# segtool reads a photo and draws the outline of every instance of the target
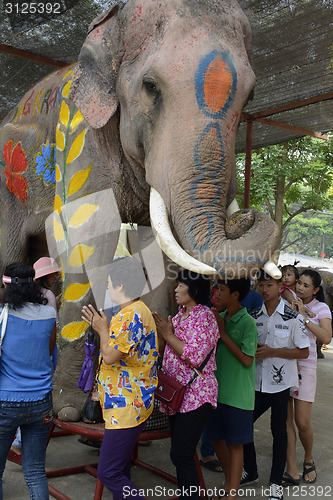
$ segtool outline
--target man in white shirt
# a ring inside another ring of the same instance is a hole
[[[256,322],[258,333],[258,346],[256,354],[256,385],[255,408],[253,414],[254,422],[271,407],[271,429],[273,437],[273,454],[270,481],[270,500],[283,500],[282,477],[286,460],[287,440],[286,421],[290,388],[298,387],[298,373],[296,360],[307,358],[309,354],[309,342],[303,318],[282,301],[279,295],[282,285],[281,281],[272,278],[261,270],[258,278],[260,294],[264,300],[263,306],[251,313]],[[257,481],[258,477],[255,448],[253,442],[244,446],[244,468],[241,485],[248,484]]]

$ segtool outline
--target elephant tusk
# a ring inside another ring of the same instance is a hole
[[[167,210],[163,199],[157,191],[153,188],[151,188],[150,195],[150,215],[151,225],[158,243],[162,251],[173,261],[181,267],[200,274],[215,275],[217,274],[216,269],[201,262],[191,256],[186,252],[182,248],[175,239],[173,235],[169,224]]]
[[[278,268],[274,262],[270,259],[264,264],[263,269],[265,272],[267,274],[273,278],[276,279],[280,279],[282,276],[282,272]]]
[[[231,215],[239,210],[239,206],[235,198],[234,198],[227,208],[226,211],[226,215],[227,217],[231,217]]]

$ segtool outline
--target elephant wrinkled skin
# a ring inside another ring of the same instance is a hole
[[[78,420],[84,396],[76,386],[83,358],[86,324],[81,320],[80,306],[96,299],[96,283],[105,276],[105,266],[114,256],[121,222],[135,222],[142,226],[150,225],[149,200],[152,192],[152,225],[162,249],[174,262],[185,267],[190,257],[189,269],[235,277],[246,276],[266,262],[276,247],[278,230],[269,217],[256,211],[236,212],[226,224],[228,206],[232,204],[237,190],[234,157],[235,136],[241,112],[256,81],[248,59],[252,34],[247,19],[236,0],[129,0],[113,7],[93,21],[77,63],[54,73],[32,87],[6,118],[1,128],[0,187],[1,270],[7,264],[36,253],[30,248],[38,248],[41,255],[46,233],[50,252],[62,266],[64,299],[61,317],[60,353],[54,380],[54,405],[60,419]],[[169,217],[162,221],[162,211]]]

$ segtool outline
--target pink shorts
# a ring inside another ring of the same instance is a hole
[[[291,390],[290,394],[292,398],[308,402],[314,402],[315,398],[316,388],[316,366],[310,366],[310,367],[302,365],[303,366],[299,366],[299,388],[295,391]]]

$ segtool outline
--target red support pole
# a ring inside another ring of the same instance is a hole
[[[252,144],[253,126],[253,122],[251,118],[247,122],[246,145],[245,171],[244,192],[244,208],[250,208],[250,190],[251,168]]]

